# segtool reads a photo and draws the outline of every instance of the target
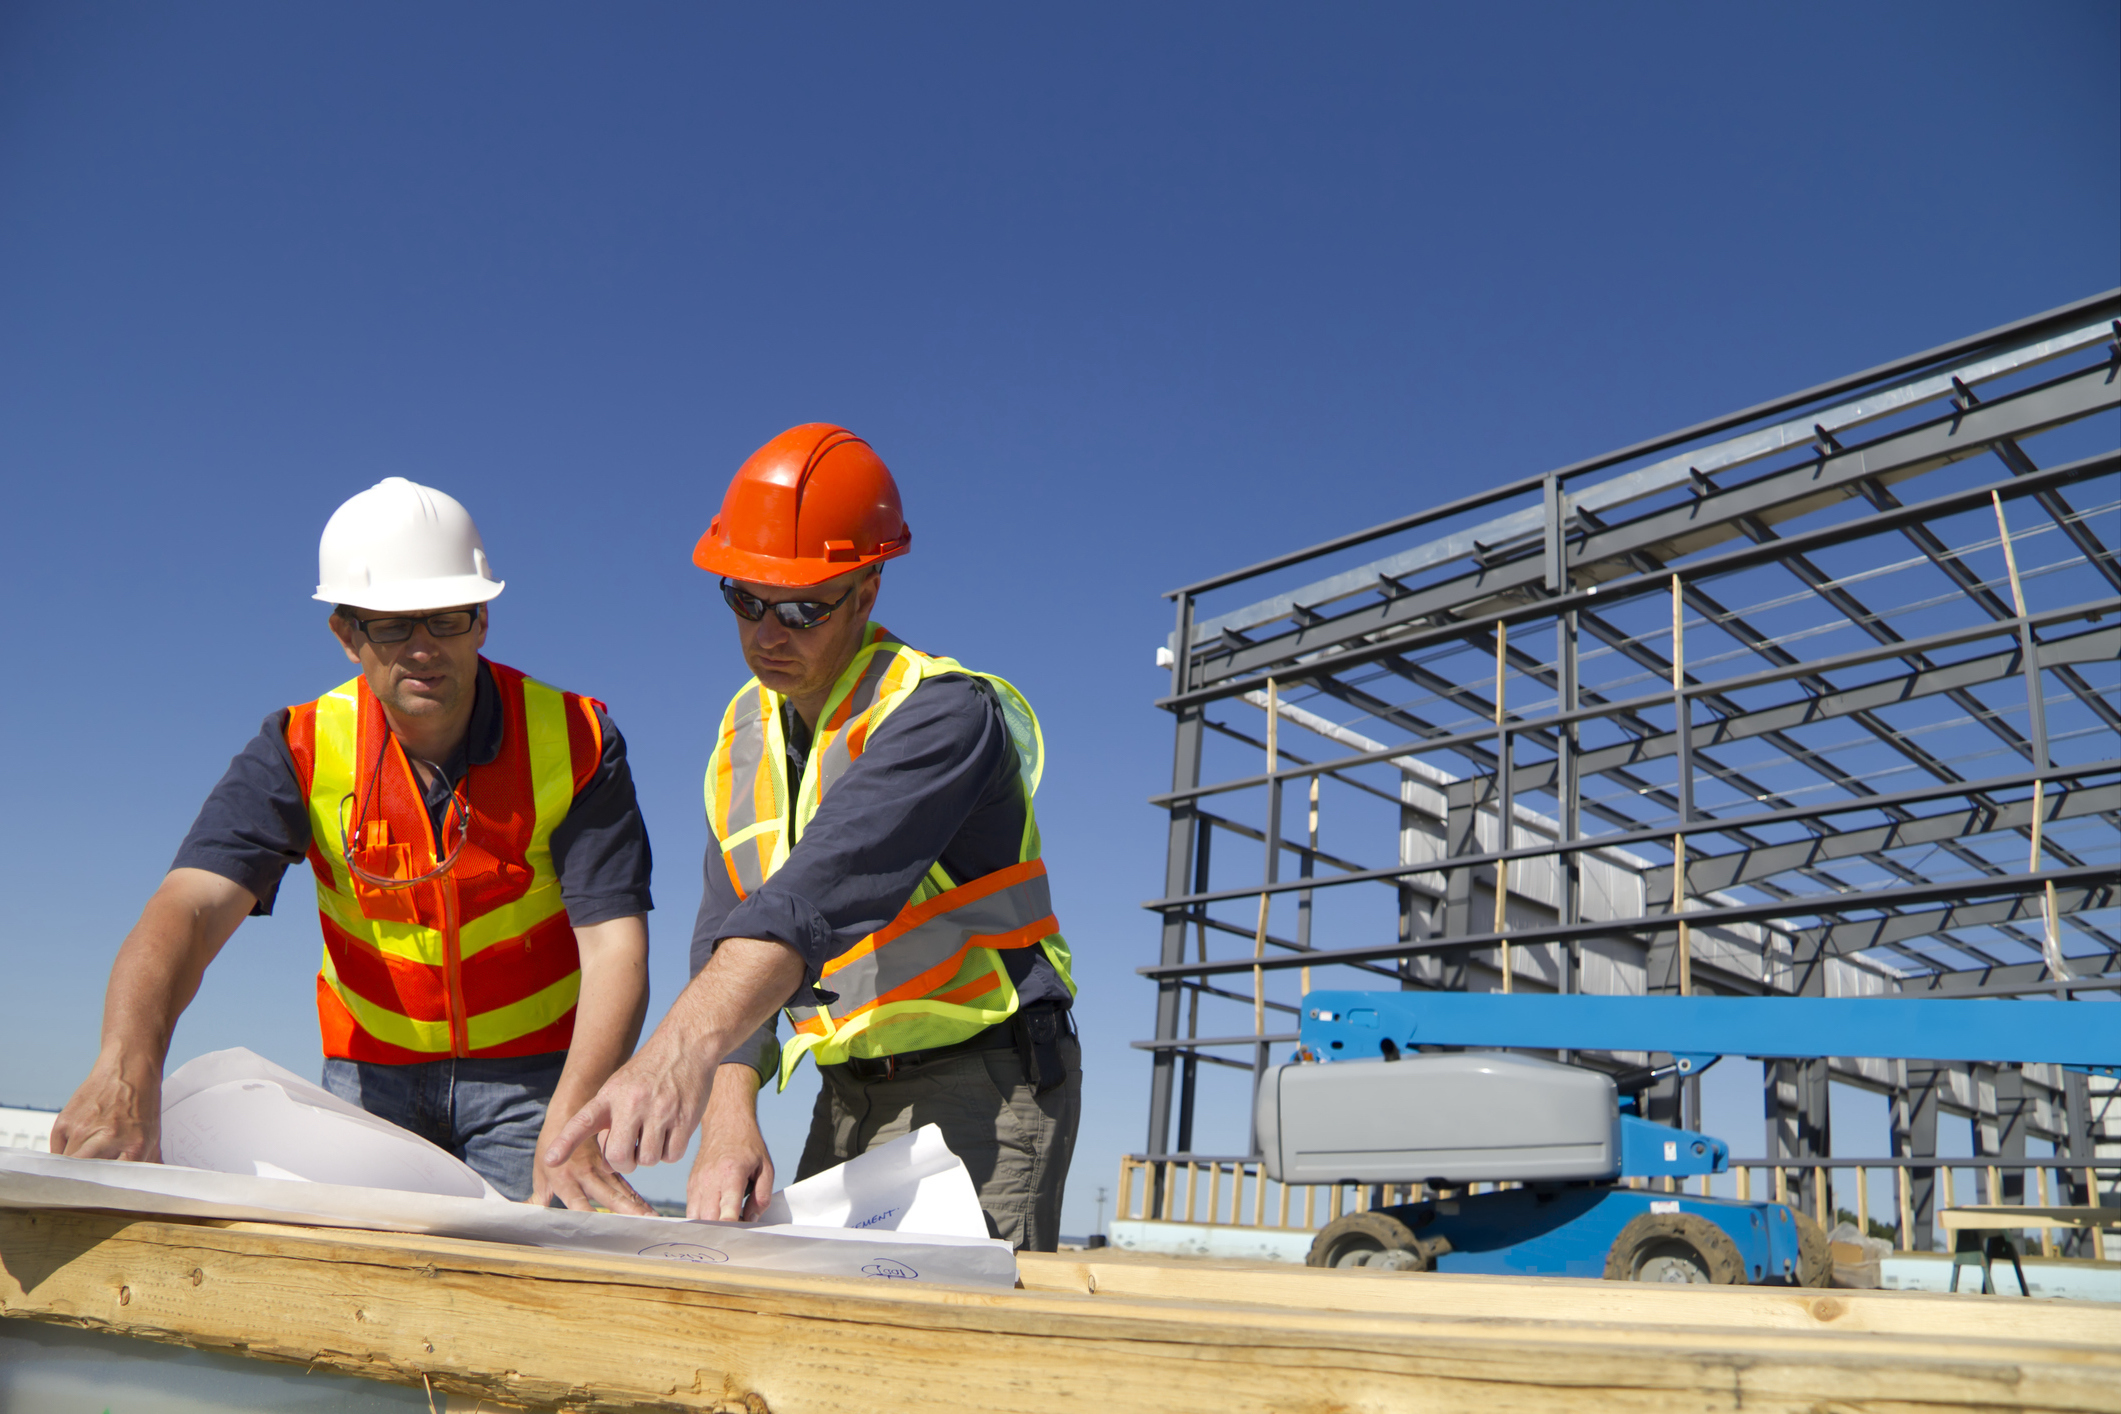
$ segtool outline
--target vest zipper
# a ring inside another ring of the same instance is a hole
[[[451,1052],[454,1058],[469,1057],[468,1022],[462,984],[462,965],[457,882],[453,875],[440,880],[444,911],[444,944]]]

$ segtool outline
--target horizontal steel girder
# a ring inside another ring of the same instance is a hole
[[[1791,871],[1863,855],[2022,828],[2032,823],[2032,802],[2029,798],[1990,806],[1980,804],[1868,828],[1839,831],[1789,843],[1709,855],[1689,854],[1686,868],[1688,891],[1696,897]],[[2060,788],[2047,792],[2042,813],[2047,824],[2121,809],[2121,782],[2079,789]],[[1671,896],[1672,868],[1668,865],[1655,867],[1645,873],[1646,899],[1653,908],[1667,905]]]
[[[1795,939],[1797,965],[1802,966],[1819,955],[1848,956],[1889,944],[1912,941],[1942,933],[2040,919],[2043,912],[2039,894],[2027,893],[2014,898],[1976,902],[1957,902],[1946,908],[1898,912],[1879,918],[1843,921],[1799,931]],[[2115,905],[2118,887],[2110,879],[2075,888],[2057,887],[2058,912],[2065,917]],[[2096,874],[2101,871],[2090,867],[2082,872]]]
[[[2110,365],[2097,365],[1987,403],[1772,473],[1577,539],[1566,552],[1572,582],[1582,584],[1633,572],[1628,557],[1645,552],[1664,562],[1740,536],[1736,521],[1749,516],[1771,525],[1844,498],[1856,483],[1869,478],[1890,484],[1988,450],[1998,440],[2023,438],[2121,405],[2121,385]],[[1441,612],[1463,612],[1471,605],[1543,589],[1546,573],[1542,557],[1535,553],[1226,651],[1197,655],[1193,680],[1197,690],[1415,624]]]
[[[1982,684],[2020,677],[2023,671],[2022,654],[2015,645],[2008,650],[1817,695],[1729,717],[1699,721],[1692,728],[1692,747],[1696,751],[1776,732],[1784,732]],[[2109,625],[2036,645],[2042,668],[2071,664],[2110,662],[2121,656],[2121,627]],[[1611,770],[1677,754],[1678,734],[1668,733],[1581,752],[1577,758],[1579,775],[1586,778]],[[1512,787],[1518,791],[1551,789],[1557,773],[1552,760],[1514,766]]]
[[[1138,968],[1137,974],[1155,978],[1216,975],[1258,969],[1271,970],[1379,960],[1462,947],[1489,947],[1500,943],[1531,944],[1606,936],[1656,936],[1674,931],[1679,922],[1703,928],[1739,923],[1780,923],[1791,917],[1873,910],[1897,910],[1928,903],[2034,894],[2052,880],[2058,890],[2110,886],[2114,870],[2103,865],[1787,898],[1768,903],[1692,908],[1681,914],[1668,913],[1571,924],[1538,925],[1503,931],[1289,954],[1175,963]]]

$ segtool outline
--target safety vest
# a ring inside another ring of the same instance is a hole
[[[565,1050],[570,1045],[580,981],[578,951],[552,860],[549,838],[600,761],[603,743],[593,700],[556,690],[503,665],[488,663],[503,715],[501,750],[492,763],[472,765],[458,791],[470,808],[450,807],[438,842],[414,771],[364,679],[358,676],[311,703],[291,708],[285,733],[308,808],[323,950],[316,992],[325,1056],[395,1065],[452,1057],[513,1057]],[[439,878],[396,889],[374,885],[349,870],[343,840],[353,834],[360,868],[382,879],[415,879],[435,869],[455,844],[459,827],[469,830],[455,864]]]
[[[1043,736],[1027,700],[1007,681],[910,648],[873,623],[827,700],[798,789],[788,789],[781,696],[752,679],[735,696],[723,716],[704,782],[707,815],[738,896],[746,898],[785,863],[827,791],[859,759],[877,727],[927,679],[955,672],[991,685],[1016,749],[1024,800],[1024,825],[1018,863],[961,883],[935,863],[893,920],[825,963],[818,987],[838,1000],[788,1008],[795,1036],[783,1049],[779,1085],[784,1088],[805,1053],[824,1065],[954,1044],[1014,1015],[1019,1001],[1001,954],[1012,949],[1041,946],[1072,994],[1069,951],[1054,918],[1032,803],[1043,765]]]

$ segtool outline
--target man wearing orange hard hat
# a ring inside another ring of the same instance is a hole
[[[555,1152],[601,1130],[606,1158],[616,1170],[681,1158],[696,1125],[703,1139],[687,1188],[691,1216],[725,1220],[754,1217],[772,1194],[774,1167],[755,1118],[756,1092],[776,1072],[782,1087],[807,1053],[824,1077],[798,1180],[932,1122],[971,1172],[994,1231],[1020,1248],[1052,1251],[1080,1107],[1080,1056],[1069,1012],[1074,991],[1068,950],[1053,915],[1032,802],[1043,765],[1043,741],[1031,706],[1006,680],[912,648],[872,621],[883,564],[912,546],[895,479],[868,443],[838,426],[806,423],[776,436],[741,466],[692,558],[720,581],[751,677],[724,711],[705,779],[710,837],[693,951],[694,978],[647,1043],[561,1133]],[[775,1012],[785,1008],[793,1030],[786,1044],[776,1038]]]

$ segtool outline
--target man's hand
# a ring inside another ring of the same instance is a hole
[[[571,1118],[542,1153],[548,1167],[558,1167],[593,1135],[598,1135],[603,1157],[616,1173],[630,1173],[637,1167],[680,1159],[706,1105],[719,1055],[711,1040],[695,1049],[673,1033],[666,1020],[644,1047],[606,1081],[591,1101]]]
[[[549,1104],[533,1158],[533,1204],[544,1208],[555,1195],[570,1209],[586,1210],[598,1207],[625,1214],[650,1215],[654,1210],[605,1160],[593,1142],[576,1142],[558,1162],[547,1162],[568,1119],[593,1095],[634,1048],[646,1010],[648,938],[645,916],[631,915],[575,928],[581,967],[581,985],[572,1040],[563,1072]]]
[[[161,1074],[177,1019],[195,995],[208,965],[258,900],[244,887],[209,871],[183,867],[169,872],[118,951],[107,989],[99,1055],[89,1075],[53,1123],[51,1152],[72,1157],[109,1158],[160,1162]]]
[[[543,1209],[555,1195],[568,1209],[591,1210],[599,1208],[622,1214],[652,1216],[656,1210],[607,1164],[594,1141],[577,1144],[562,1164],[548,1165],[545,1152],[553,1145],[565,1123],[567,1111],[556,1106],[549,1110],[538,1141],[538,1151],[534,1156],[532,1205]]]
[[[726,1064],[719,1067],[702,1126],[700,1148],[687,1183],[687,1217],[718,1221],[749,1221],[760,1216],[771,1197],[775,1175],[771,1157],[756,1120],[756,1093],[761,1082],[748,1064]]]
[[[601,1134],[603,1157],[617,1173],[631,1173],[636,1166],[680,1159],[707,1104],[721,1056],[787,1001],[803,978],[803,963],[793,948],[772,940],[734,938],[721,940],[709,962],[677,998],[647,1043],[606,1081],[593,1099],[569,1120],[543,1154],[548,1166],[557,1167],[590,1136]]]
[[[118,1062],[107,1055],[99,1058],[89,1077],[78,1088],[54,1122],[50,1138],[51,1153],[70,1157],[160,1162],[159,1137],[161,1105],[161,1067],[137,1068],[128,1076]]]

